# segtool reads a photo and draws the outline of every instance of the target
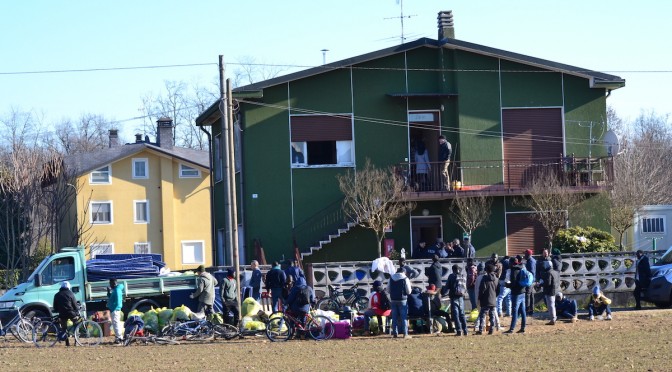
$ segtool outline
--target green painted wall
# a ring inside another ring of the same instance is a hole
[[[590,89],[588,80],[564,74],[563,78],[565,93],[565,121],[566,155],[574,154],[578,157],[587,157],[591,150],[591,157],[606,156],[607,152],[605,147],[594,144],[590,146],[587,140],[589,138],[591,124],[592,126],[592,135],[595,140],[600,140],[607,130],[606,117],[606,98],[604,89]]]
[[[563,104],[563,97],[562,74],[517,63],[501,60],[502,107],[561,107]]]

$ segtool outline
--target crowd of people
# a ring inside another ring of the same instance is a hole
[[[443,239],[438,238],[435,244],[428,246],[425,240],[420,241],[414,250],[412,256],[413,259],[432,259],[435,255],[441,258],[474,258],[476,250],[470,241],[469,237],[465,237],[462,242],[456,238],[444,244]]]

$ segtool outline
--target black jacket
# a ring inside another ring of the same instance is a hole
[[[492,307],[496,306],[497,302],[497,290],[499,281],[494,273],[490,273],[483,276],[480,283],[480,287],[478,291],[478,297],[481,307]]]
[[[437,261],[432,263],[432,264],[427,270],[428,283],[436,286],[437,290],[442,287],[442,265]]]
[[[286,283],[286,276],[285,272],[278,268],[274,268],[267,273],[266,278],[266,289],[277,288],[283,288]]]
[[[66,288],[61,288],[54,296],[53,302],[54,310],[58,313],[60,318],[65,319],[71,319],[76,318],[79,314],[77,302],[75,297],[72,291]]]
[[[651,271],[648,257],[644,255],[637,261],[637,273],[639,277],[639,282],[642,287],[646,288],[650,285],[651,279]]]
[[[560,285],[559,272],[551,269],[552,270],[544,270],[541,275],[543,282],[542,286],[544,295],[549,296],[554,296],[558,293],[560,289]]]
[[[520,264],[511,267],[510,282],[505,285],[511,289],[511,296],[519,295],[525,292],[525,288],[520,286],[518,282],[518,276],[523,266],[524,265]]]

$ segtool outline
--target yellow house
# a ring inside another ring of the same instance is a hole
[[[110,130],[110,148],[91,153],[76,155],[66,159],[66,167],[76,174],[77,183],[76,208],[71,208],[72,215],[76,209],[76,220],[80,230],[80,244],[85,245],[87,260],[99,254],[119,254],[148,253],[161,254],[168,267],[172,270],[194,269],[199,265],[211,266],[213,262],[211,231],[209,152],[173,146],[172,119],[164,118],[158,120],[157,143],[150,143],[147,137],[143,140],[141,135],[137,135],[134,143],[119,145],[117,130]],[[74,229],[62,229],[61,242],[73,241]]]

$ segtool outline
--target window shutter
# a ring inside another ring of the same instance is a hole
[[[348,141],[352,140],[352,123],[350,115],[344,116],[305,115],[299,116],[291,116],[291,142],[329,141]]]

